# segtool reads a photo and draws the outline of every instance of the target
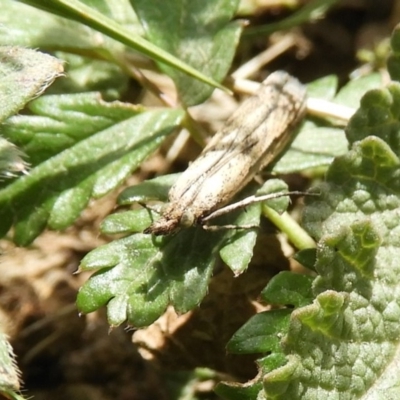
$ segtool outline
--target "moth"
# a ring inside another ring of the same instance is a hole
[[[282,71],[276,71],[263,81],[256,93],[243,102],[227,121],[224,127],[215,134],[199,156],[180,176],[169,192],[169,201],[160,218],[147,228],[144,232],[156,235],[165,235],[174,233],[182,228],[197,225],[203,225],[252,180],[257,173],[277,158],[277,157],[291,140],[293,131],[304,116],[306,108],[306,89],[297,79]]]

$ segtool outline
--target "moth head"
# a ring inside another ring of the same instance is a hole
[[[196,218],[194,214],[189,210],[185,210],[182,214],[179,223],[180,227],[185,228],[189,228],[195,225],[196,221]]]
[[[145,234],[152,234],[158,236],[174,234],[180,230],[179,220],[171,219],[169,219],[162,217],[160,219],[156,221],[151,225],[147,228],[144,231]]]
[[[193,213],[187,210],[177,215],[167,213],[163,215],[160,219],[154,222],[154,223],[144,230],[144,233],[149,234],[153,234],[157,236],[164,235],[168,235],[177,233],[181,228],[189,228],[195,224],[196,219]]]

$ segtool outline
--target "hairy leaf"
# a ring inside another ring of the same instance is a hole
[[[20,373],[16,364],[15,357],[11,346],[7,338],[4,334],[0,332],[0,393],[10,398],[17,399],[23,399],[16,392],[20,390],[20,381],[19,377]]]
[[[349,141],[352,143],[368,135],[374,135],[379,137],[386,141],[395,153],[399,155],[400,149],[400,83],[396,82],[392,82],[385,89],[378,89],[371,91],[365,95],[361,102],[361,107],[351,120],[346,131]]]
[[[1,137],[0,138],[0,179],[5,178],[11,178],[16,177],[18,173],[27,173],[27,165],[24,159],[24,154],[12,143]]]
[[[296,309],[291,316],[287,333],[281,342],[283,352],[286,356],[286,363],[271,371],[260,369],[260,374],[251,386],[254,390],[262,382],[264,390],[259,392],[258,396],[277,399],[309,399],[320,398],[379,399],[396,398],[400,396],[400,386],[394,377],[398,375],[400,326],[398,322],[400,315],[400,299],[397,291],[399,271],[400,243],[398,234],[400,202],[400,160],[389,146],[398,149],[398,130],[386,116],[388,111],[379,104],[390,104],[400,100],[396,84],[391,84],[387,89],[375,90],[366,94],[361,102],[361,107],[351,121],[347,132],[358,137],[347,154],[335,159],[328,171],[326,181],[315,188],[321,195],[308,198],[304,216],[305,226],[318,241],[315,269],[318,274],[312,286],[313,303]],[[273,302],[275,297],[283,304],[293,295],[295,286],[288,292],[290,280],[282,279],[281,290],[266,289],[264,293],[271,293],[265,298]],[[258,338],[259,343],[268,343],[268,324],[255,324],[252,331],[250,323],[241,329],[249,329],[248,336]],[[220,391],[228,393],[235,390],[222,385]],[[279,355],[279,350],[265,347],[274,354]],[[391,129],[385,130],[382,121],[387,122]],[[371,131],[381,137],[367,136]],[[252,346],[242,339],[243,346]],[[265,341],[260,342],[264,331]]]
[[[33,50],[16,47],[4,46],[0,46],[0,123],[21,109],[28,102],[42,93],[63,71],[63,67],[60,61],[53,57]]]

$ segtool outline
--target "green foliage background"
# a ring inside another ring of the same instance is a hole
[[[29,245],[45,228],[63,230],[76,220],[92,198],[101,198],[120,186],[170,134],[187,123],[187,107],[204,102],[216,87],[228,90],[221,85],[230,68],[243,27],[241,20],[232,21],[238,6],[238,0],[191,2],[166,0],[156,9],[150,1],[4,1],[0,18],[0,174],[6,178],[0,182],[0,233],[10,237],[19,245]],[[277,274],[260,294],[263,301],[283,307],[257,314],[244,325],[227,344],[228,351],[239,354],[260,354],[258,376],[246,385],[220,383],[215,392],[225,399],[397,399],[400,395],[398,363],[400,302],[398,294],[399,202],[400,95],[399,76],[400,33],[394,30],[388,67],[392,82],[382,87],[379,74],[373,73],[348,83],[338,93],[336,77],[329,76],[308,85],[308,95],[355,108],[359,107],[344,131],[332,122],[308,117],[288,151],[270,169],[277,174],[327,169],[326,178],[312,189],[318,195],[307,198],[302,226],[317,243],[316,249],[302,248],[298,258],[314,271],[314,275]],[[236,276],[244,272],[250,263],[257,235],[255,230],[207,232],[197,227],[172,237],[156,238],[141,233],[156,215],[148,210],[134,209],[108,216],[102,224],[102,232],[120,237],[91,252],[82,260],[81,270],[95,272],[78,294],[77,306],[85,314],[106,306],[109,323],[114,327],[126,322],[139,328],[153,323],[171,304],[181,314],[196,307],[206,295],[215,264],[221,258]],[[181,106],[153,109],[121,101],[129,79],[133,77],[153,91],[149,81],[141,80],[140,68],[162,71],[175,82]],[[117,202],[124,206],[151,200],[165,201],[176,176],[166,175],[123,190]],[[221,224],[259,224],[261,216],[284,212],[289,204],[283,199],[263,205],[257,204],[221,219]],[[6,338],[0,341],[0,353],[5,367],[0,368],[0,389],[10,397],[18,398],[19,384]],[[278,25],[264,27],[264,31],[281,29],[301,23],[326,10],[334,1],[316,0]],[[260,188],[253,184],[237,197],[288,190],[282,181],[273,179]],[[62,75],[65,67],[68,77],[55,83],[43,94],[53,81]],[[276,222],[291,237],[291,226]],[[30,174],[19,174],[26,171],[25,158],[30,163]],[[28,48],[38,48],[52,53],[54,57]]]

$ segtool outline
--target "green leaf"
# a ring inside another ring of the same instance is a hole
[[[16,221],[14,239],[18,244],[28,244],[42,231],[47,223],[53,229],[62,229],[68,226],[76,219],[92,197],[101,197],[119,185],[140,165],[143,160],[158,147],[165,137],[180,123],[184,113],[180,110],[169,110],[147,111],[137,115],[136,107],[131,107],[131,117],[127,118],[126,106],[116,107],[115,114],[109,109],[109,114],[85,126],[90,131],[84,132],[80,141],[32,169],[30,174],[19,179],[0,191],[0,208],[3,214],[13,214]],[[68,122],[76,125],[76,133],[79,140],[79,121],[88,117],[82,111],[86,107],[77,104],[78,111]],[[2,233],[9,229],[9,218],[0,221]],[[123,117],[121,122],[110,121],[110,114],[116,119]],[[88,115],[94,111],[89,101],[87,111]],[[105,105],[99,100],[100,107]]]
[[[256,399],[258,394],[262,388],[262,382],[252,382],[246,386],[231,386],[224,382],[218,384],[215,389],[216,394],[223,399],[236,400],[252,400]]]
[[[339,92],[334,99],[334,103],[335,102],[339,104],[357,109],[360,105],[360,100],[368,91],[382,87],[382,78],[380,73],[371,73],[371,74],[360,77],[349,81]]]
[[[332,161],[334,157],[344,154],[348,148],[348,143],[342,129],[329,127],[319,127],[312,123],[306,121],[299,133],[295,138],[288,150],[274,165],[273,172],[283,174],[303,171],[307,169],[315,168],[323,166],[328,166]]]
[[[171,187],[179,176],[179,174],[171,174],[155,178],[127,188],[119,195],[118,200],[118,204],[123,205],[128,205],[132,204],[136,202],[145,202],[153,200],[158,200],[166,202],[168,199],[168,193]]]
[[[0,15],[0,44],[10,44],[28,47],[44,49],[55,52],[56,56],[65,61],[65,77],[53,85],[49,93],[68,93],[88,91],[100,91],[109,99],[118,98],[121,91],[125,89],[127,82],[127,75],[115,64],[117,60],[124,60],[125,49],[123,45],[77,22],[65,19],[12,0],[3,0],[2,5],[2,11]],[[137,34],[144,34],[130,5],[128,0],[115,0],[111,7],[98,1],[94,2],[104,13],[120,22]],[[85,57],[68,52],[85,54]],[[23,20],[19,15],[24,15]]]
[[[155,60],[177,69],[210,85],[226,90],[215,81],[202,74],[195,69],[176,58],[169,53],[151,43],[128,29],[111,18],[77,0],[23,0],[24,3],[69,19],[75,20],[96,30],[130,47]]]
[[[305,275],[290,273],[292,272],[283,271],[272,278],[264,290],[262,291],[261,296],[262,300],[269,304],[292,305],[296,307],[304,306],[310,303],[314,297],[311,289],[311,285],[314,278]]]
[[[111,325],[116,326],[126,321],[136,327],[147,326],[156,320],[165,310],[168,304],[172,304],[178,312],[185,312],[195,307],[202,299],[207,291],[208,284],[216,259],[216,250],[223,234],[207,232],[198,228],[193,228],[179,233],[174,237],[155,238],[149,235],[136,234],[101,247],[91,252],[82,260],[81,270],[99,269],[80,290],[77,301],[78,307],[84,313],[92,312],[107,303],[108,319]]]
[[[379,310],[369,303],[375,297],[371,292],[370,279],[362,273],[364,266],[358,262],[360,253],[365,253],[367,263],[372,264],[380,240],[373,231],[371,224],[367,223],[363,224],[358,223],[350,228],[340,239],[332,235],[321,249],[320,258],[324,282],[318,289],[320,293],[313,305],[301,308],[293,313],[289,332],[285,340],[285,351],[288,355],[288,363],[283,367],[266,375],[264,379],[264,387],[268,396],[273,396],[277,398],[308,399],[317,396],[329,397],[331,393],[339,393],[350,398],[360,398],[376,380],[383,371],[384,365],[393,356],[394,344],[390,344],[391,338],[383,327]],[[369,249],[358,249],[352,242],[366,239]],[[351,284],[354,273],[359,278]],[[335,273],[327,275],[328,270]],[[339,269],[343,273],[339,278]],[[325,373],[325,379],[319,379]],[[365,373],[365,366],[370,373]],[[302,386],[301,394],[298,387]]]
[[[51,87],[47,94],[81,93],[84,92],[101,92],[102,97],[109,101],[119,99],[123,93],[125,93],[129,87],[129,78],[116,64],[108,61],[98,60],[69,53],[59,51],[54,54],[65,61],[65,72],[66,76],[61,79],[56,81]]]
[[[84,94],[43,96],[29,104],[28,109],[35,115],[19,115],[9,118],[0,130],[1,135],[10,140],[18,146],[28,155],[30,163],[35,166],[66,149],[70,148],[77,143],[88,138],[98,132],[111,127],[119,122],[127,120],[145,111],[143,107],[120,102],[107,103],[102,100],[98,93],[82,93]]]
[[[233,271],[236,276],[244,272],[247,268],[253,256],[253,251],[256,241],[258,232],[254,228],[259,227],[262,209],[260,204],[264,204],[278,211],[282,212],[287,208],[289,201],[288,195],[279,198],[267,200],[262,203],[256,203],[246,207],[245,211],[241,210],[232,212],[209,223],[216,226],[230,225],[236,227],[244,227],[244,229],[230,229],[223,245],[219,253],[222,259],[229,267]],[[287,191],[287,184],[278,179],[270,179],[262,187],[258,188],[254,185],[250,185],[233,200],[231,204],[240,203],[241,200],[251,196],[260,196]]]
[[[400,27],[398,24],[393,31],[391,39],[391,45],[392,53],[389,57],[387,61],[387,67],[391,77],[393,80],[400,81]]]
[[[263,375],[272,370],[283,366],[286,362],[284,355],[281,352],[273,353],[256,361],[260,372],[256,378],[242,385],[240,384],[233,385],[229,382],[223,382],[217,385],[215,392],[224,399],[235,400],[248,400],[261,399],[263,385],[262,381]]]
[[[256,191],[256,196],[262,196],[277,193],[281,193],[288,192],[288,187],[287,183],[280,179],[269,179]],[[278,197],[274,199],[270,199],[263,202],[263,205],[267,206],[275,211],[280,214],[286,211],[289,205],[290,201],[289,196],[281,196],[283,197]]]
[[[151,212],[145,209],[134,210],[125,212],[121,212],[107,216],[103,221],[100,227],[101,231],[105,234],[111,235],[116,234],[126,234],[143,232],[152,222],[153,220]]]
[[[305,400],[318,398],[381,399],[400,397],[398,378],[400,327],[398,323],[400,315],[398,285],[400,249],[398,227],[400,223],[400,161],[398,157],[400,128],[397,119],[397,104],[400,99],[399,84],[393,83],[386,88],[368,92],[362,99],[360,108],[350,122],[347,133],[352,143],[352,149],[344,155],[335,159],[327,173],[326,181],[314,189],[320,195],[307,198],[303,219],[306,228],[319,242],[312,263],[318,275],[310,288],[311,279],[286,273],[276,276],[262,293],[263,299],[273,303],[295,304],[299,307],[293,313],[281,345],[287,361],[276,369],[263,370],[260,362],[260,373],[250,385],[254,390],[261,381],[265,389],[252,398],[297,399]],[[230,387],[228,398],[235,398],[235,387]],[[244,390],[245,386],[239,388],[237,394]],[[305,279],[304,286],[298,280]],[[259,332],[264,330],[260,323]],[[264,332],[269,327],[265,323]]]
[[[316,249],[314,248],[308,248],[310,249],[305,249],[298,252],[293,256],[294,259],[305,267],[313,271],[315,270],[316,254]]]
[[[0,46],[0,123],[24,107],[25,104],[43,92],[56,78],[62,74],[63,67],[60,61],[53,57],[36,51],[22,48],[6,46]]]
[[[219,253],[221,258],[230,268],[236,276],[244,272],[247,268],[253,256],[253,251],[257,237],[257,231],[254,229],[247,228],[240,230],[230,230],[229,235]],[[260,204],[254,204],[248,207],[247,207],[245,212],[241,211],[241,212],[232,213],[225,218],[224,219],[220,218],[217,221],[216,226],[228,223],[234,226],[258,226],[260,222],[261,210]]]
[[[286,309],[274,310],[265,312],[261,312],[255,315],[243,326],[236,332],[227,344],[227,350],[232,353],[237,354],[246,354],[272,352],[281,352],[280,337],[282,333],[286,333],[288,328],[291,311]]]
[[[396,217],[395,212],[400,202],[396,197],[400,185],[396,178],[399,161],[396,155],[384,141],[374,136],[370,136],[363,140],[354,143],[351,151],[344,156],[335,160],[328,172],[327,177],[328,183],[320,185],[316,190],[321,190],[320,196],[314,196],[306,200],[314,206],[305,208],[304,219],[307,228],[317,240],[331,229],[335,232],[339,232],[342,226],[348,226],[350,222],[363,216],[374,217],[388,208],[394,211],[387,213],[381,223],[390,222],[396,223]],[[387,220],[389,214],[394,220]]]
[[[242,27],[240,22],[229,23],[235,14],[238,4],[238,0],[202,0],[201,2],[177,0],[164,0],[155,7],[153,3],[145,0],[130,0],[142,24],[148,39],[153,43],[179,58],[203,73],[217,81],[221,81],[226,75],[231,65]],[[177,87],[182,101],[188,106],[200,103],[210,96],[213,88],[197,81],[185,74],[166,66],[160,66],[174,81]]]
[[[389,144],[392,149],[396,154],[400,154],[400,83],[396,82],[392,82],[385,88],[373,90],[369,92],[362,98],[360,107],[350,121],[346,131],[349,142],[353,143],[370,135],[374,135],[382,139]]]
[[[397,287],[399,274],[397,261],[400,255],[398,234],[400,201],[400,185],[397,178],[400,171],[400,161],[385,142],[375,137],[370,137],[355,143],[349,153],[335,160],[328,172],[327,181],[318,188],[322,196],[309,198],[304,217],[306,226],[318,240],[316,270],[319,274],[313,284],[314,303],[297,309],[292,314],[282,345],[287,361],[285,365],[270,371],[261,370],[256,382],[263,381],[265,393],[260,392],[257,396],[279,399],[301,399],[328,398],[332,395],[349,398],[375,398],[379,399],[396,398],[400,395],[400,387],[394,377],[399,375],[398,364],[400,328],[398,323],[400,312]],[[271,283],[269,301],[282,295],[281,302],[293,303],[293,289],[287,294],[282,285]],[[254,351],[258,351],[261,334],[269,332],[269,324],[261,324],[253,327]],[[245,337],[251,338],[251,330],[241,336],[245,348]],[[287,278],[278,275],[276,279],[286,285]],[[289,285],[294,289],[302,284],[294,282]],[[310,299],[309,292],[303,300]]]
[[[279,399],[311,399],[317,396],[328,398],[333,392],[349,398],[386,398],[389,387],[391,398],[397,398],[400,393],[399,383],[394,383],[392,377],[399,374],[396,361],[400,337],[398,297],[397,291],[398,277],[399,240],[396,231],[399,224],[400,186],[396,178],[400,171],[400,161],[385,142],[375,137],[369,137],[360,142],[356,142],[349,153],[335,160],[328,172],[327,181],[319,187],[322,196],[310,198],[304,215],[305,225],[315,237],[320,239],[318,247],[316,269],[319,274],[312,288],[317,297],[314,304],[294,310],[284,347],[288,362],[285,366],[266,375],[264,379],[264,387],[267,395]]]
[[[332,100],[335,96],[337,91],[338,83],[338,79],[336,75],[328,75],[307,84],[307,97],[313,97],[318,98],[326,100]]]

